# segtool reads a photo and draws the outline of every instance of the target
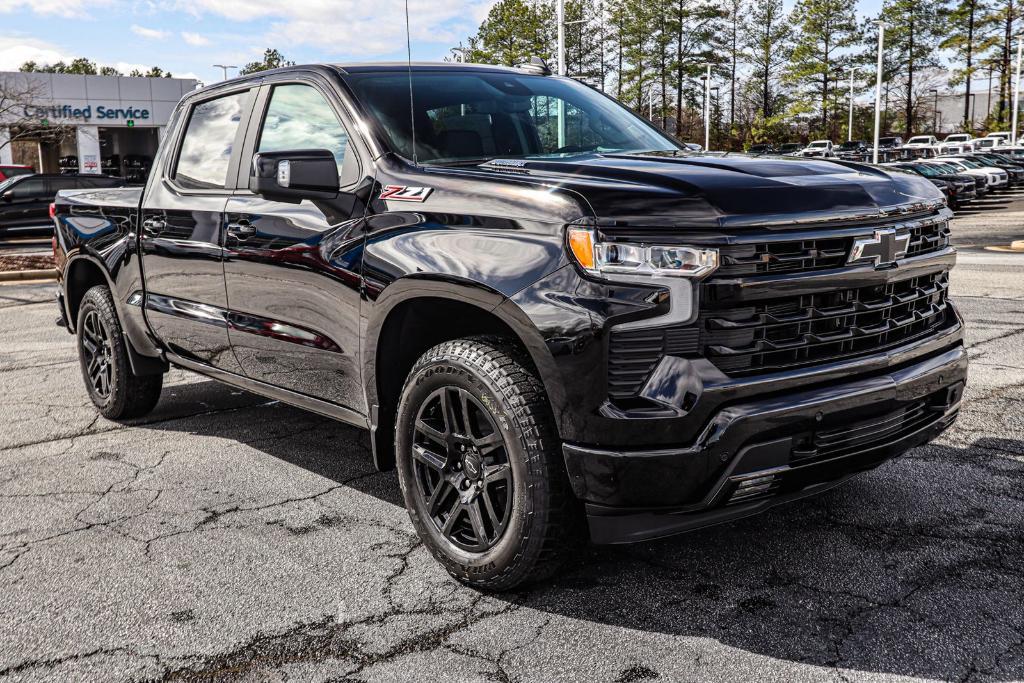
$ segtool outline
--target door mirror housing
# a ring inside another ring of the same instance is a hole
[[[253,157],[248,189],[269,200],[293,203],[298,203],[305,199],[336,199],[339,194],[339,177],[336,160],[330,151],[316,149],[256,153]]]
[[[9,203],[13,201],[15,195],[13,190],[8,190],[0,195],[0,201],[4,202]]]

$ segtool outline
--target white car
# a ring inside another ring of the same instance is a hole
[[[974,151],[974,138],[969,134],[964,133],[962,134],[950,134],[940,144],[937,151],[941,154],[970,153]]]
[[[903,146],[904,149],[932,149],[938,146],[939,142],[936,136],[922,135],[911,137]]]
[[[923,163],[945,163],[955,167],[965,174],[984,177],[988,188],[993,189],[1007,188],[1009,182],[1008,174],[1005,170],[994,167],[986,166],[977,160],[961,157],[944,157],[927,160]]]
[[[993,151],[1010,146],[1010,133],[993,133],[984,138],[974,140],[975,151]]]
[[[798,153],[799,156],[806,157],[835,157],[832,140],[817,140],[809,143],[808,146]]]

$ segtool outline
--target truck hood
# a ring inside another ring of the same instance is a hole
[[[479,166],[478,171],[522,177],[582,196],[598,220],[619,225],[718,227],[735,227],[777,224],[781,225],[828,220],[866,218],[911,210],[923,210],[943,201],[940,190],[921,176],[892,172],[868,165],[822,159],[686,156],[670,153],[606,154],[551,160],[498,160]]]

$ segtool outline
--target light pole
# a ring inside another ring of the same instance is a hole
[[[930,89],[930,93],[934,93],[933,124],[933,135],[938,135],[938,101],[939,93],[938,89]]]
[[[709,151],[710,141],[710,90],[711,68],[711,64],[706,64],[706,73],[704,77],[704,117],[705,139],[704,152]]]
[[[227,69],[237,69],[238,67],[234,65],[228,65],[216,64],[211,66],[215,68],[221,68],[223,71],[223,80],[228,80]]]
[[[971,100],[971,127],[970,131],[972,138],[975,131],[975,120],[976,100],[977,94],[973,92],[970,96]]]
[[[714,116],[716,121],[715,128],[716,136],[718,133],[718,126],[717,122],[720,110],[720,87],[716,86],[710,89],[709,96],[709,119],[711,115],[712,117],[710,103],[710,92],[714,92],[714,100],[715,104],[714,111]]]
[[[1022,60],[1022,51],[1024,51],[1024,37],[1018,37],[1018,45],[1014,93],[1014,98],[1012,114],[1011,145],[1016,145],[1018,124],[1020,89],[1021,70]]]
[[[878,151],[880,131],[880,121],[882,78],[884,34],[885,24],[879,20],[878,25],[879,36],[878,41],[875,106],[874,129],[874,141],[872,159],[874,164],[878,164]]]
[[[850,82],[849,105],[848,134],[848,141],[852,141],[853,120],[854,114],[854,82],[856,70],[853,66],[850,69]]]

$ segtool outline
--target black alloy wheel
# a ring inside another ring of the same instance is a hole
[[[110,290],[102,285],[90,288],[82,298],[78,310],[76,327],[78,352],[82,376],[91,400],[103,416],[114,420],[141,416],[151,411],[158,401],[161,393],[163,374],[136,375],[132,367],[128,347]]]
[[[426,351],[413,366],[406,379],[398,403],[395,424],[396,465],[403,497],[413,525],[433,557],[457,580],[480,589],[507,590],[552,576],[584,536],[582,507],[572,494],[548,397],[527,353],[514,341],[502,337],[482,336],[445,341]]]
[[[83,317],[80,338],[83,367],[87,381],[93,394],[102,399],[109,399],[113,382],[113,347],[111,341],[111,334],[95,308],[87,311]]]
[[[507,527],[512,508],[513,477],[504,440],[487,409],[464,388],[449,386],[436,389],[422,404],[416,418],[412,448],[417,493],[421,498],[432,522],[444,537],[456,546],[469,552],[481,552],[495,546]]]

